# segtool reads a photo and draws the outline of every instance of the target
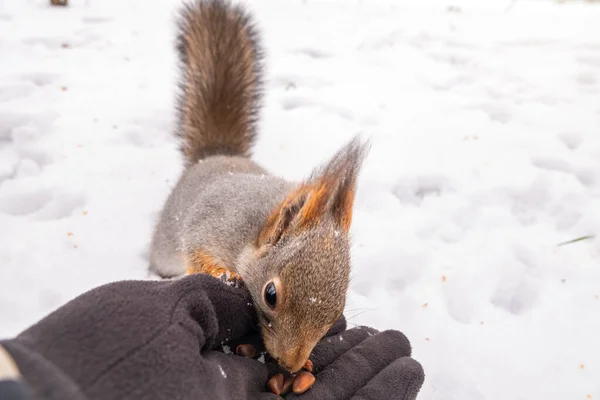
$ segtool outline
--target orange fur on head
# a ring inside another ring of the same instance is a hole
[[[340,199],[341,203],[340,214],[340,219],[342,227],[346,232],[349,232],[351,226],[353,214],[354,197],[355,197],[353,188],[344,193],[344,196]]]
[[[217,278],[229,274],[229,280],[236,278],[241,280],[241,277],[226,267],[217,259],[204,250],[198,249],[191,253],[188,258],[188,266],[186,270],[186,275],[197,274],[208,274]]]
[[[302,226],[316,225],[324,214],[328,199],[331,197],[331,194],[335,188],[327,182],[318,182],[315,184],[308,187],[308,195],[298,217],[299,219],[298,223]]]
[[[264,227],[259,234],[258,242],[262,244],[268,241],[277,241],[293,222],[293,229],[300,230],[309,228],[318,225],[328,213],[339,223],[341,229],[348,232],[351,226],[354,195],[354,190],[341,190],[340,185],[331,177],[324,177],[315,182],[308,182],[301,185],[289,194],[286,198],[270,215]]]
[[[359,139],[356,137],[345,146],[339,150],[327,164],[313,172],[309,179],[302,183],[286,197],[284,201],[272,212],[259,235],[258,242],[259,246],[266,243],[275,244],[287,230],[301,230],[316,226],[327,220],[332,221],[342,230],[347,233],[351,227],[355,194],[358,174],[367,149],[366,145],[360,143]]]

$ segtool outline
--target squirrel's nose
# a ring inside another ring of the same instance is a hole
[[[282,362],[284,361],[280,361],[279,365],[287,371],[293,374],[297,373],[300,370],[304,364],[305,363],[300,364],[296,363],[297,364]]]
[[[279,365],[286,370],[291,373],[296,373],[303,367],[307,360],[309,356],[311,350],[301,347],[292,349],[284,353],[279,359]]]

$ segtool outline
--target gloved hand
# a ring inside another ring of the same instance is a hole
[[[347,400],[351,399],[372,400],[386,399],[403,400],[415,400],[424,382],[424,372],[422,366],[411,357],[411,348],[408,338],[398,331],[390,330],[379,332],[371,327],[358,327],[337,333],[322,340],[315,348],[310,358],[313,363],[313,373],[316,378],[314,385],[302,395],[288,394],[285,399],[320,400]]]
[[[379,400],[383,399],[406,400],[415,400],[424,382],[424,372],[421,364],[411,357],[411,349],[410,342],[404,334],[395,330],[378,331],[370,327],[360,326],[347,330],[347,324],[343,315],[317,345],[310,356],[313,366],[312,372],[316,379],[312,387],[303,394],[288,393],[282,396],[286,399],[311,400]],[[250,344],[257,349],[257,356],[265,350],[258,333],[254,333],[232,341],[232,349],[239,344]],[[267,365],[270,377],[277,373],[288,374],[270,361],[267,354]]]
[[[194,275],[173,281],[124,281],[101,286],[76,298],[11,340],[0,342],[15,360],[23,376],[36,398],[74,400],[91,399],[275,399],[279,397],[267,391],[266,382],[278,369],[274,363],[266,363],[228,353],[239,343],[255,343],[260,351],[260,338],[254,327],[255,312],[246,290],[232,287],[210,276]],[[410,345],[405,336],[396,331],[378,332],[369,328],[356,328],[346,331],[346,320],[342,317],[318,345],[311,356],[317,382],[303,395],[289,394],[285,398],[314,399],[414,399],[423,382],[422,367],[410,357]]]
[[[231,287],[210,276],[194,275],[171,281],[128,281],[113,283],[96,288],[76,298],[11,340],[0,342],[14,359],[35,398],[51,400],[112,399],[273,399],[278,397],[266,391],[265,383],[268,379],[268,371],[265,365],[257,361],[223,353],[221,343],[230,338],[241,337],[253,329],[254,310],[247,291]]]

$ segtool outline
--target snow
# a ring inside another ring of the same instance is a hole
[[[227,376],[221,365],[219,364],[218,366],[222,376],[224,377],[222,378],[227,378]]]
[[[257,358],[257,362],[258,361],[264,364],[265,362],[265,353],[263,353]]]
[[[373,143],[360,178],[352,227],[354,270],[347,310],[350,323],[402,330],[412,342],[414,357],[422,363],[427,375],[420,399],[442,400],[600,399],[600,238],[600,23],[600,5],[589,2],[540,0],[289,0],[252,0],[268,55],[267,95],[255,157],[269,169],[291,179],[301,178],[358,132]],[[147,253],[152,227],[182,165],[172,133],[176,75],[173,47],[173,23],[178,2],[167,0],[71,0],[69,8],[49,8],[46,0],[1,0],[0,11],[0,338],[13,335],[80,293],[98,285],[120,279],[147,279]],[[564,242],[591,234],[593,238],[559,246]]]
[[[230,346],[226,345],[222,345],[222,349],[225,354],[233,354],[233,351],[232,351]]]

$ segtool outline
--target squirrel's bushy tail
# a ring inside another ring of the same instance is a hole
[[[181,149],[189,165],[211,155],[249,156],[256,137],[257,116],[262,98],[262,52],[257,31],[250,14],[238,5],[234,5],[228,0],[193,0],[183,6],[178,26],[177,46],[182,76],[178,105],[179,135],[182,141]]]

